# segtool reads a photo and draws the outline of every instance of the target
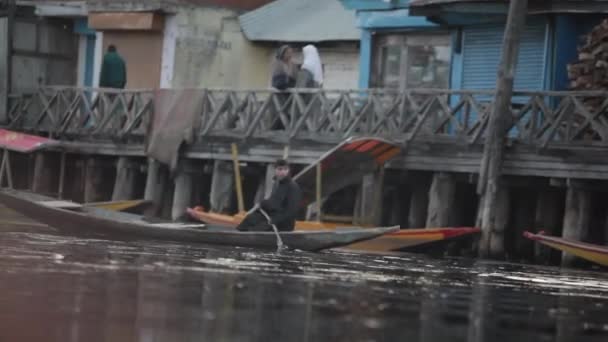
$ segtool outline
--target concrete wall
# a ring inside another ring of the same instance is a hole
[[[218,8],[183,8],[175,17],[166,19],[168,24],[165,28],[164,51],[174,50],[172,75],[165,70],[163,74],[164,86],[169,86],[167,79],[171,76],[170,85],[175,88],[190,87],[213,87],[258,88],[268,84],[268,76],[265,68],[269,59],[270,50],[255,46],[248,42],[242,34],[237,19],[237,13],[231,10]],[[170,53],[163,57],[163,65],[167,67],[170,63],[165,63],[170,57]]]
[[[120,55],[124,58],[127,68],[127,83],[126,88],[133,89],[152,88],[156,88],[160,87],[161,60],[163,45],[163,36],[162,32],[148,31],[105,31],[103,37],[103,50],[104,52],[111,43],[115,45]]]
[[[320,48],[319,52],[324,68],[324,89],[356,89],[358,85],[359,75],[359,52],[354,43],[352,44],[347,44],[341,47],[333,48]]]

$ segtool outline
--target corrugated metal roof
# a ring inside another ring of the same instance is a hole
[[[341,41],[358,41],[360,37],[360,32],[356,25],[355,11],[345,9],[338,0],[276,0],[274,2],[240,16],[239,19],[242,30],[248,39],[254,41],[306,42]]]

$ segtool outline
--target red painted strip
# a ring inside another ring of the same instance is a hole
[[[356,149],[357,152],[367,152],[382,142],[378,141],[371,140],[373,141],[369,141]]]
[[[360,141],[356,141],[348,144],[342,147],[342,150],[345,151],[352,151],[354,150],[363,144],[369,141],[370,140],[362,140]]]
[[[397,232],[391,233],[388,235],[407,236],[421,235],[436,234],[443,234],[444,238],[448,238],[475,233],[482,231],[478,228],[472,227],[449,227],[447,228],[433,228],[411,229],[404,229]]]

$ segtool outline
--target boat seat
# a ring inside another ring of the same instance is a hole
[[[52,200],[54,201],[38,201],[37,203],[48,207],[60,209],[70,210],[74,210],[81,209],[82,205],[81,204],[70,201],[56,200]]]
[[[164,223],[149,223],[148,225],[155,227],[163,228],[176,229],[201,229],[206,227],[206,225],[204,224],[192,224],[188,223],[172,222],[166,222]]]

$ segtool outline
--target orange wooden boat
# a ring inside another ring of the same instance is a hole
[[[379,252],[394,251],[402,251],[412,247],[456,238],[480,232],[480,228],[466,227],[450,227],[448,228],[436,228],[406,229],[391,233],[369,240],[342,247],[342,249]],[[245,217],[245,213],[240,213],[236,215],[229,215],[205,212],[202,207],[187,208],[188,214],[195,219],[213,225],[217,225],[228,228],[237,226]],[[346,228],[353,228],[353,224],[347,223],[319,222],[313,221],[296,221],[296,225],[295,229],[298,231],[307,231],[327,229]]]
[[[527,231],[523,233],[525,237],[555,249],[571,254],[589,261],[591,261],[604,266],[608,266],[608,247],[557,237],[545,235],[546,234],[542,231],[536,234]]]
[[[199,206],[194,208],[187,208],[187,214],[194,219],[209,224],[231,228],[235,228],[243,220],[247,213],[239,213],[235,215],[228,215],[204,211],[204,208]],[[355,227],[351,224],[327,222],[307,221],[296,221],[296,230],[309,230],[332,229],[339,227]]]
[[[376,137],[352,137],[347,139],[322,155],[317,161],[307,166],[293,177],[303,191],[303,205],[317,201],[350,184],[358,177],[362,177],[387,161],[401,153],[403,147],[400,143]],[[347,249],[354,250],[382,252],[403,250],[412,247],[455,238],[479,232],[478,228],[465,227],[458,228],[408,229],[389,234],[370,240],[342,247]],[[210,224],[234,228],[243,220],[246,214],[240,213],[233,216],[206,212],[203,207],[187,208],[187,213],[194,219]],[[352,223],[344,223],[309,221],[296,221],[295,229],[299,231],[306,230],[317,230],[355,227]],[[317,182],[321,170],[324,185],[322,189]],[[354,169],[351,165],[358,165]],[[350,177],[343,177],[346,173]]]

